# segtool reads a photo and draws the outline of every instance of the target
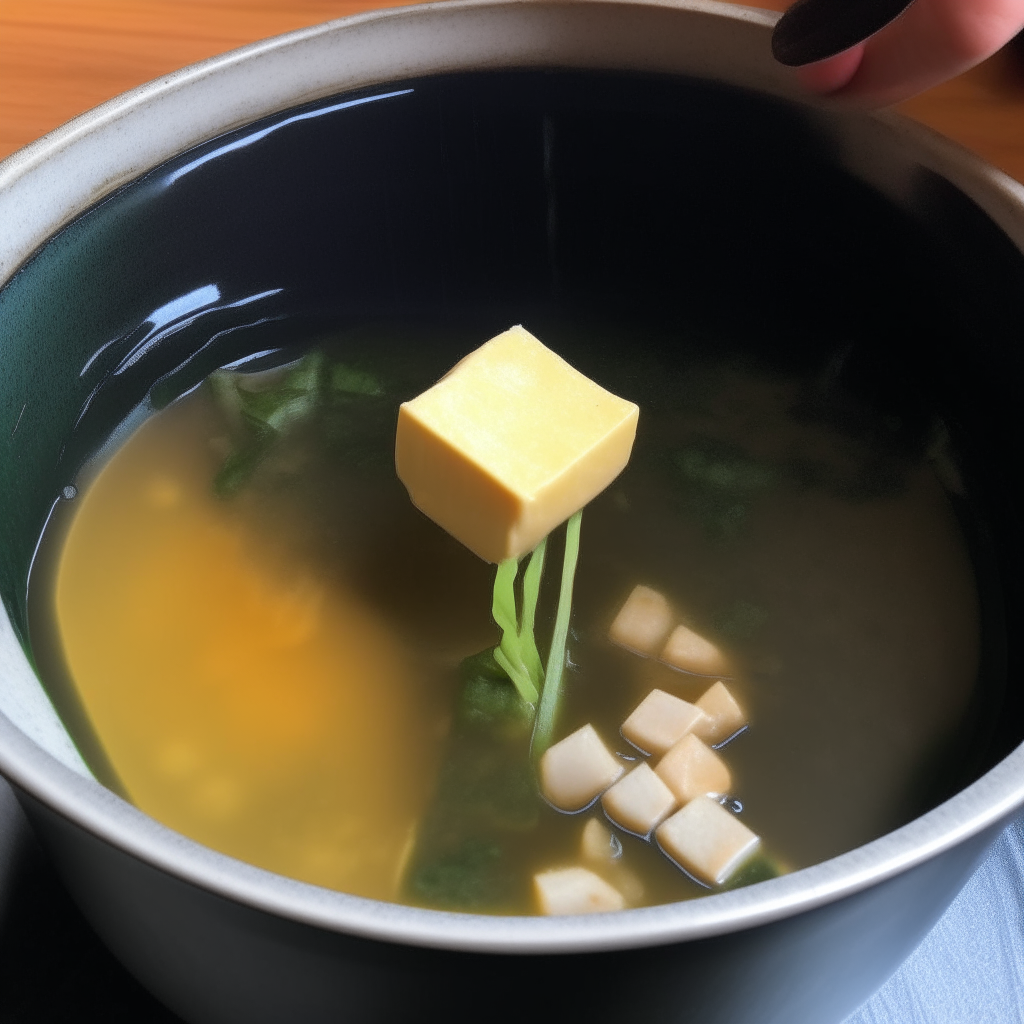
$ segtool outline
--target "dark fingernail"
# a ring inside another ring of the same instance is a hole
[[[861,42],[895,19],[911,4],[914,0],[796,0],[777,23],[772,36],[772,49],[774,57],[782,64],[795,67],[829,58]]]

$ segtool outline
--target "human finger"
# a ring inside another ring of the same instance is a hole
[[[865,105],[882,106],[900,101],[967,70],[995,52],[1024,27],[1024,0],[917,0],[904,13],[863,44],[827,60],[799,69],[798,75],[809,89],[851,99]]]
[[[797,67],[824,61],[854,47],[879,31],[901,14],[914,0],[795,0],[783,14],[774,28],[771,41],[773,56],[787,66]]]

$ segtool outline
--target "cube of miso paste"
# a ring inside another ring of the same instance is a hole
[[[717,646],[684,625],[678,625],[671,633],[660,655],[661,661],[681,671],[699,675],[729,675],[729,668],[727,659]]]
[[[709,885],[721,885],[753,854],[760,842],[759,837],[714,799],[707,797],[699,797],[690,802],[660,825],[655,836],[663,851],[690,874]]]
[[[673,794],[646,762],[642,762],[605,792],[602,798],[602,806],[610,819],[627,831],[645,838],[676,807],[677,801]]]
[[[540,784],[543,795],[554,807],[567,812],[582,810],[617,780],[626,769],[608,750],[592,726],[587,724],[549,748],[540,759]]]
[[[729,690],[722,681],[717,681],[698,699],[695,706],[704,712],[704,717],[692,730],[695,735],[711,745],[720,743],[729,738],[747,725],[746,715]]]
[[[706,713],[699,707],[658,689],[653,689],[621,725],[621,733],[625,739],[645,753],[661,756],[685,735],[690,732],[700,734],[699,730],[706,724]]]
[[[620,910],[625,907],[625,899],[619,891],[595,873],[580,866],[539,872],[534,877],[534,886],[541,913],[548,915],[569,915]]]
[[[530,552],[544,537],[608,486],[627,464],[635,436],[639,407],[614,395],[580,373],[518,325],[495,337],[464,358],[436,385],[400,407],[396,437],[396,470],[416,507],[484,560],[495,563]]]
[[[731,773],[721,757],[693,734],[688,734],[672,747],[658,763],[654,770],[682,805],[697,797],[709,794],[727,794],[731,787]]]
[[[660,592],[643,585],[636,585],[615,618],[609,630],[609,637],[613,642],[643,655],[655,657],[662,647],[672,625],[673,614],[668,601]]]

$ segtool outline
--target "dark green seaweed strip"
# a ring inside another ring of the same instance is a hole
[[[540,800],[529,759],[529,743],[534,709],[522,699],[494,659],[492,650],[467,658],[459,668],[462,679],[452,732],[440,771],[434,799],[422,818],[404,884],[409,901],[445,909],[472,911],[497,911],[514,907],[528,881],[512,848],[519,837],[535,828],[539,819]]]
[[[221,497],[231,497],[249,484],[259,467],[293,429],[315,419],[326,445],[351,466],[360,468],[385,463],[390,449],[391,416],[383,382],[376,374],[338,362],[333,362],[319,349],[306,354],[274,383],[254,382],[251,374],[221,369],[210,375],[206,382],[228,426],[232,447],[214,480],[214,492]]]

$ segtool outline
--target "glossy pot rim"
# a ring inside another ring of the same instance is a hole
[[[804,103],[841,145],[852,169],[899,201],[910,165],[930,167],[971,197],[1024,251],[1024,187],[946,139],[891,113],[861,114],[802,99],[791,76],[771,59],[767,41],[776,14],[701,0],[451,0],[439,3],[373,12],[278,36],[202,62],[140,87],[84,114],[0,163],[0,284],[5,283],[47,238],[100,198],[185,149],[276,111],[351,89],[444,72],[546,66],[691,74],[743,86]],[[364,938],[425,947],[506,954],[569,953],[632,948],[696,939],[768,923],[838,900],[900,874],[1006,819],[1024,803],[1024,743],[969,787],[911,823],[839,857],[755,886],[674,904],[582,917],[499,917],[427,910],[357,897],[285,878],[215,852],[159,824],[30,738],[31,725],[0,715],[0,770],[20,789],[84,830],[160,870],[215,894],[277,916]],[[0,611],[0,679],[34,682],[34,674],[4,611]]]

